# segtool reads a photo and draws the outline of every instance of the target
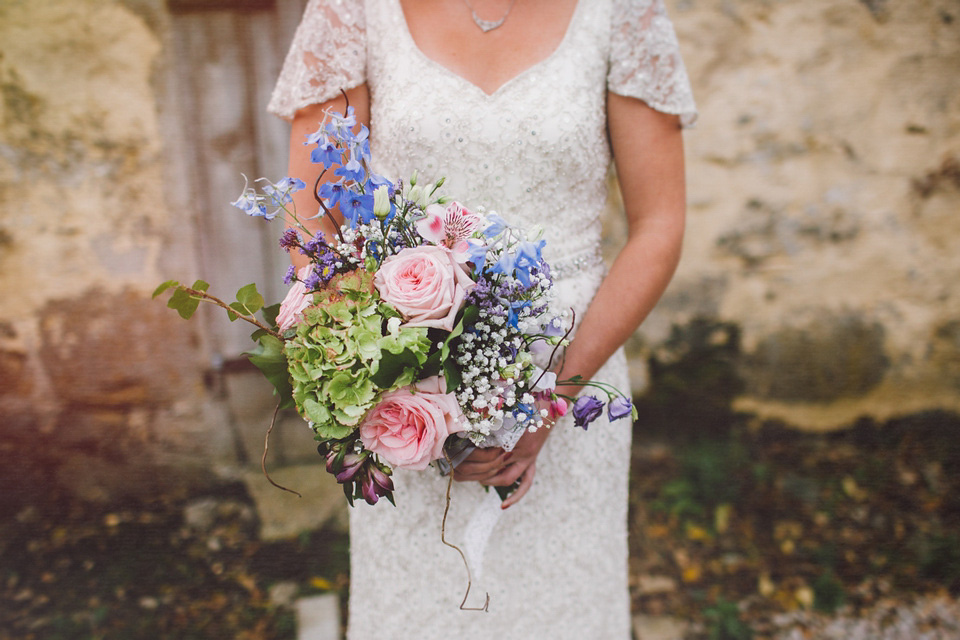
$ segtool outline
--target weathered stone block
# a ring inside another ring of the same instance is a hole
[[[862,395],[880,383],[890,364],[884,348],[884,327],[857,314],[837,315],[827,313],[804,327],[785,327],[760,340],[754,351],[745,358],[742,372],[750,395],[766,399],[799,402],[822,402]]]
[[[344,532],[348,525],[348,507],[343,495],[342,488],[331,474],[327,473],[322,465],[318,464],[271,469],[270,476],[279,484],[302,494],[302,498],[272,486],[260,471],[244,473],[243,478],[249,493],[255,503],[261,526],[260,537],[265,540],[292,538],[304,531],[314,530],[331,525]]]
[[[196,392],[201,381],[196,325],[185,323],[161,303],[130,290],[116,295],[93,289],[81,297],[49,303],[39,315],[42,340],[39,352],[40,360],[49,380],[53,399],[67,407],[71,405],[120,407],[169,404],[182,395]]]

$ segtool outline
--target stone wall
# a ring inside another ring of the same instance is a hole
[[[737,407],[800,426],[822,428],[840,426],[862,415],[879,416],[935,408],[960,409],[960,302],[956,288],[960,257],[954,248],[960,238],[960,13],[956,0],[916,0],[910,3],[846,0],[670,0],[670,5],[703,115],[687,137],[690,219],[684,262],[664,301],[632,342],[639,385],[645,358],[662,352],[670,333],[705,319],[737,326],[742,338],[737,364],[746,387]],[[211,381],[209,346],[203,323],[186,323],[148,296],[158,281],[197,275],[196,222],[171,183],[183,170],[184,141],[170,140],[169,15],[163,0],[0,0],[0,420],[0,468],[9,503],[61,485],[88,499],[107,499],[212,481],[213,472],[253,462],[257,438],[234,426],[262,409],[244,380]],[[257,406],[224,407],[224,393]]]
[[[689,223],[683,263],[665,299],[640,332],[637,348],[641,353],[657,352],[674,322],[682,326],[698,317],[736,324],[741,334],[740,372],[747,387],[736,407],[803,427],[828,428],[846,424],[861,416],[881,417],[933,408],[960,409],[960,240],[960,7],[955,0],[917,0],[908,3],[857,0],[677,0],[670,5],[702,114],[696,128],[687,134]]]
[[[148,299],[153,286],[168,277],[187,277],[193,261],[191,223],[186,213],[170,206],[165,190],[166,161],[157,90],[163,50],[161,1],[152,4],[153,25],[144,20],[151,3],[139,1],[139,12],[115,1],[1,0],[0,5],[0,181],[0,410],[4,501],[18,502],[63,486],[91,500],[146,494],[205,475],[211,454],[224,447],[203,415],[206,401],[201,375],[201,335],[160,304]],[[156,472],[175,464],[177,473]]]

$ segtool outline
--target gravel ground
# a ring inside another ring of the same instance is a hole
[[[842,610],[835,616],[829,617],[809,612],[797,612],[776,616],[772,623],[782,630],[774,636],[779,640],[960,640],[960,602],[946,595],[919,597],[911,602],[892,600],[883,601],[868,610],[855,613]]]

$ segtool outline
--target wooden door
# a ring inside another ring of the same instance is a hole
[[[167,0],[172,22],[170,32],[170,94],[181,145],[181,176],[187,192],[180,199],[191,210],[195,223],[198,276],[213,284],[211,291],[229,300],[241,286],[255,281],[269,303],[279,301],[286,290],[281,280],[289,261],[276,245],[283,224],[249,217],[230,205],[242,191],[245,175],[251,180],[264,176],[274,181],[286,175],[289,124],[264,111],[306,0]],[[232,361],[251,346],[249,324],[227,323],[222,315],[206,314],[210,352],[215,362]]]

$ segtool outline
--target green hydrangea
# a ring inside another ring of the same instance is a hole
[[[325,290],[315,294],[314,305],[304,311],[304,321],[297,326],[296,334],[284,344],[293,388],[293,397],[300,414],[313,424],[319,438],[344,439],[355,430],[365,414],[374,406],[381,393],[398,388],[413,381],[419,369],[427,359],[430,343],[425,328],[399,327],[399,313],[378,298],[370,272],[359,270],[333,279]]]

